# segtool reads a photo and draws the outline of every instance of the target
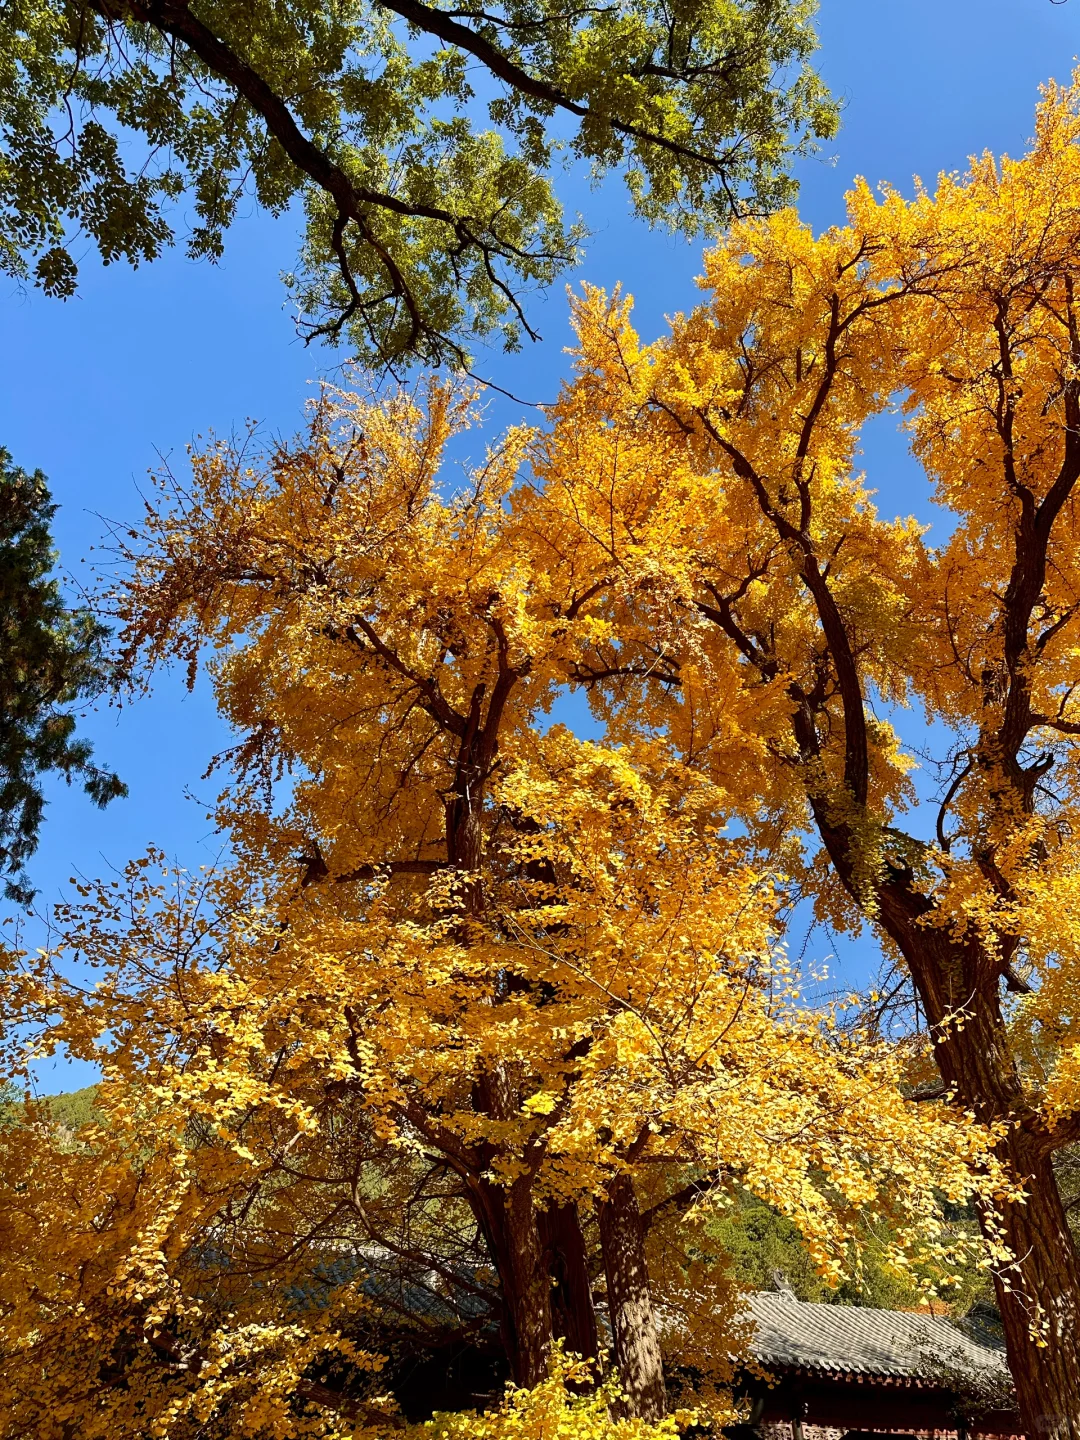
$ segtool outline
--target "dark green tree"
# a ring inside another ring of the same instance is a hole
[[[880,1220],[868,1218],[862,1238],[863,1251],[860,1274],[845,1279],[834,1290],[818,1275],[804,1238],[793,1223],[750,1192],[738,1190],[728,1212],[710,1223],[710,1233],[728,1255],[733,1277],[748,1290],[770,1290],[780,1272],[799,1300],[900,1310],[916,1308],[925,1300],[913,1278],[898,1274],[885,1263],[887,1243],[892,1237]],[[985,1273],[973,1267],[960,1267],[954,1283],[942,1299],[955,1315],[965,1314],[975,1301],[992,1299],[992,1285]],[[975,1218],[947,1217],[959,1229],[973,1229]]]
[[[565,221],[551,181],[560,158],[583,160],[597,176],[621,170],[636,214],[688,233],[715,231],[740,210],[770,210],[793,197],[790,158],[835,130],[837,110],[807,62],[815,46],[812,0],[542,0],[285,0],[8,0],[0,18],[0,269],[63,297],[76,289],[75,236],[93,241],[105,262],[151,260],[173,239],[168,203],[186,195],[196,218],[186,242],[192,256],[217,257],[243,195],[276,214],[300,200],[307,213],[306,238],[292,285],[305,334],[343,338],[367,360],[464,363],[471,344],[489,337],[512,347],[532,331],[522,300],[575,261],[580,232]]]
[[[93,762],[91,744],[75,735],[80,704],[103,693],[110,683],[110,668],[105,652],[106,630],[87,607],[69,607],[54,571],[56,557],[49,530],[55,511],[43,473],[29,474],[12,463],[10,453],[0,448],[0,871],[8,897],[22,900],[30,897],[24,865],[36,848],[44,805],[42,776],[54,771],[69,781],[81,780],[87,794],[100,807],[127,790],[116,775]]]

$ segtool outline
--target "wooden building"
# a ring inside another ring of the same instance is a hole
[[[967,1321],[957,1322],[933,1315],[799,1301],[781,1281],[778,1292],[760,1292],[749,1299],[755,1327],[754,1358],[772,1382],[747,1374],[743,1391],[752,1402],[751,1427],[764,1440],[867,1440],[874,1435],[956,1438],[983,1435],[994,1437],[1021,1436],[1004,1349],[989,1307],[977,1307]]]

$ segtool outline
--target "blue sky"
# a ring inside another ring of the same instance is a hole
[[[104,269],[87,255],[79,297],[63,303],[0,282],[4,343],[0,353],[0,441],[25,468],[42,467],[61,506],[55,531],[63,563],[77,577],[87,575],[107,519],[135,519],[147,470],[165,456],[182,465],[184,445],[210,430],[227,433],[253,417],[274,433],[297,429],[312,377],[336,357],[304,349],[295,337],[280,276],[296,255],[296,226],[260,215],[253,207],[235,226],[221,265],[192,264],[178,250],[134,273],[121,264]],[[843,220],[843,193],[857,173],[910,191],[913,176],[964,168],[968,155],[986,149],[1021,153],[1030,130],[1039,84],[1051,77],[1066,81],[1080,49],[1080,0],[821,0],[819,68],[844,105],[842,131],[825,156],[800,166],[802,215],[818,229]],[[199,779],[212,755],[227,742],[203,685],[187,696],[179,676],[161,675],[151,696],[87,718],[100,759],[121,770],[131,796],[98,813],[79,791],[53,785],[43,840],[31,870],[43,903],[58,897],[72,873],[99,874],[156,843],[187,866],[210,863],[220,847],[205,817],[212,784]],[[624,191],[611,183],[598,193],[568,182],[563,198],[582,209],[594,233],[581,269],[572,278],[611,287],[619,280],[635,297],[638,326],[648,337],[662,329],[665,315],[694,304],[702,246],[648,230],[628,219]],[[560,286],[534,302],[529,315],[545,339],[514,357],[492,356],[489,373],[520,397],[550,399],[566,366],[566,301]],[[884,509],[931,517],[921,476],[888,424],[878,423],[864,442],[864,463]],[[45,1064],[39,1080],[45,1093],[88,1082],[90,1075],[59,1060]],[[522,413],[506,400],[491,405],[493,428]]]

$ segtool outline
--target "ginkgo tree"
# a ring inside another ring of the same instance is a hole
[[[402,1424],[382,1396],[379,1332],[393,1306],[458,1314],[477,1336],[493,1318],[515,1381],[583,1434],[671,1432],[666,1362],[707,1382],[672,1418],[725,1416],[722,1388],[745,1335],[721,1266],[705,1267],[702,1220],[738,1182],[795,1220],[827,1276],[856,1265],[864,1212],[891,1217],[894,1264],[941,1288],[962,1263],[1008,1264],[999,1236],[980,1241],[944,1221],[941,1198],[1004,1206],[1015,1188],[972,1115],[904,1100],[905,1052],[805,1005],[778,942],[784,874],[751,837],[727,832],[736,796],[657,732],[614,746],[583,741],[547,718],[559,690],[613,636],[609,589],[580,568],[591,556],[538,531],[524,462],[537,437],[514,431],[452,492],[441,456],[469,409],[453,391],[433,386],[425,399],[324,394],[306,435],[265,455],[220,445],[195,456],[190,484],[165,480],[131,549],[135,569],[121,599],[133,665],[179,659],[197,668],[207,646],[219,705],[240,736],[217,811],[236,859],[211,876],[170,882],[150,856],[61,911],[52,947],[9,968],[7,1010],[40,1027],[38,1042],[102,1061],[105,1127],[65,1149],[34,1116],[5,1134],[4,1403],[15,1424],[50,1437],[76,1419],[82,1434],[379,1434]],[[626,1420],[575,1394],[589,1372],[565,1370],[559,1348],[602,1367],[596,1309],[600,1281]],[[525,1423],[514,1409],[484,1422],[494,1435]],[[427,1277],[392,1289],[393,1259]]]
[[[1015,1259],[996,1286],[1026,1433],[1080,1435],[1080,1264],[1054,1178],[1053,1155],[1080,1137],[1076,1036],[1077,747],[1080,614],[1077,489],[1080,478],[1080,87],[1047,89],[1030,151],[1019,160],[984,158],[911,199],[859,183],[849,197],[849,223],[816,237],[791,213],[739,227],[705,259],[706,301],[654,345],[639,342],[625,301],[591,292],[579,306],[579,374],[562,395],[525,512],[552,565],[571,552],[585,584],[608,598],[592,652],[572,669],[617,737],[664,733],[686,764],[728,790],[747,834],[765,854],[784,846],[786,867],[833,925],[870,928],[906,970],[927,1024],[941,1080],[923,1099],[954,1097],[996,1132],[996,1151],[1025,1192],[995,1208]],[[913,518],[886,519],[857,463],[861,427],[898,404],[945,525],[936,545]],[[914,750],[931,757],[931,798],[913,783]]]

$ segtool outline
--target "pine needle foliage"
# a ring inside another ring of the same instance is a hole
[[[0,448],[0,870],[8,897],[19,900],[31,896],[24,866],[37,847],[44,807],[43,776],[57,772],[70,783],[78,781],[99,808],[127,791],[117,775],[93,761],[91,743],[76,735],[78,704],[102,694],[110,684],[110,668],[105,655],[106,629],[86,606],[69,607],[54,569],[56,559],[49,528],[55,512],[44,474],[18,468],[7,451]]]

